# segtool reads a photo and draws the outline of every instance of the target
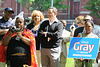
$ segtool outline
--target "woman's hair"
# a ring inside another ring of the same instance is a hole
[[[37,12],[40,16],[40,20],[41,22],[44,18],[44,16],[42,12],[38,10],[34,10],[31,15],[31,17],[35,18],[33,17],[37,15]]]
[[[76,22],[76,23],[80,23],[84,24],[83,20],[84,18],[84,16],[79,16],[75,18]]]
[[[89,20],[85,22],[85,26],[87,22],[91,23],[91,24],[94,28],[94,22],[90,20]]]

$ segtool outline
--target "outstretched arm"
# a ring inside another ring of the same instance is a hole
[[[2,35],[6,34],[9,29],[0,29],[0,35]]]

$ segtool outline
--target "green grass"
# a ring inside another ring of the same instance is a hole
[[[74,67],[74,59],[72,58],[68,58],[66,59],[67,63],[66,61],[66,67]],[[70,42],[68,42],[67,45],[67,50],[69,48]],[[68,52],[67,51],[67,53],[68,53]]]
[[[72,58],[67,58],[66,67],[74,67],[74,59]]]
[[[67,48],[69,48],[70,42],[67,43]]]

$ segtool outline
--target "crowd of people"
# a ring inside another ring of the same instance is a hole
[[[57,16],[57,9],[54,7],[50,7],[48,10],[48,20],[43,20],[44,18],[44,16],[42,12],[38,10],[34,10],[31,15],[32,19],[32,20],[27,26],[23,16],[24,13],[20,15],[16,16],[15,21],[12,22],[13,18],[12,20],[11,17],[14,12],[11,7],[6,7],[4,11],[4,15],[0,20],[0,67],[65,67],[67,60],[66,62],[67,56],[67,43],[70,42],[71,37],[82,37],[95,38],[99,38],[100,36],[100,30],[96,28],[94,28],[94,24],[93,19],[90,15],[83,16],[79,16],[75,18],[78,28],[75,28],[74,23],[76,22],[72,22],[72,24],[70,28],[71,32],[70,32],[65,29],[67,22],[64,20],[59,21],[56,16]],[[93,67],[93,60],[91,59],[85,59],[79,58],[81,59],[74,59],[75,63],[74,62],[74,67]],[[100,55],[98,51],[98,55],[95,61],[98,65],[99,67],[99,60],[98,62]]]

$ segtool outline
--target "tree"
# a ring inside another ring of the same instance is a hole
[[[100,18],[100,0],[89,0],[85,6],[84,8],[89,9],[87,10],[91,10],[90,14],[95,16],[99,18]]]
[[[28,4],[28,6],[24,6],[31,11],[33,11],[35,9],[42,11],[44,11],[48,10],[49,7],[50,9],[51,4],[51,0],[19,0],[18,2],[22,4],[22,6],[23,6],[27,4]],[[62,4],[63,1],[66,1],[64,0],[53,0],[53,6],[57,8],[58,9],[65,9],[70,7],[67,5]]]

